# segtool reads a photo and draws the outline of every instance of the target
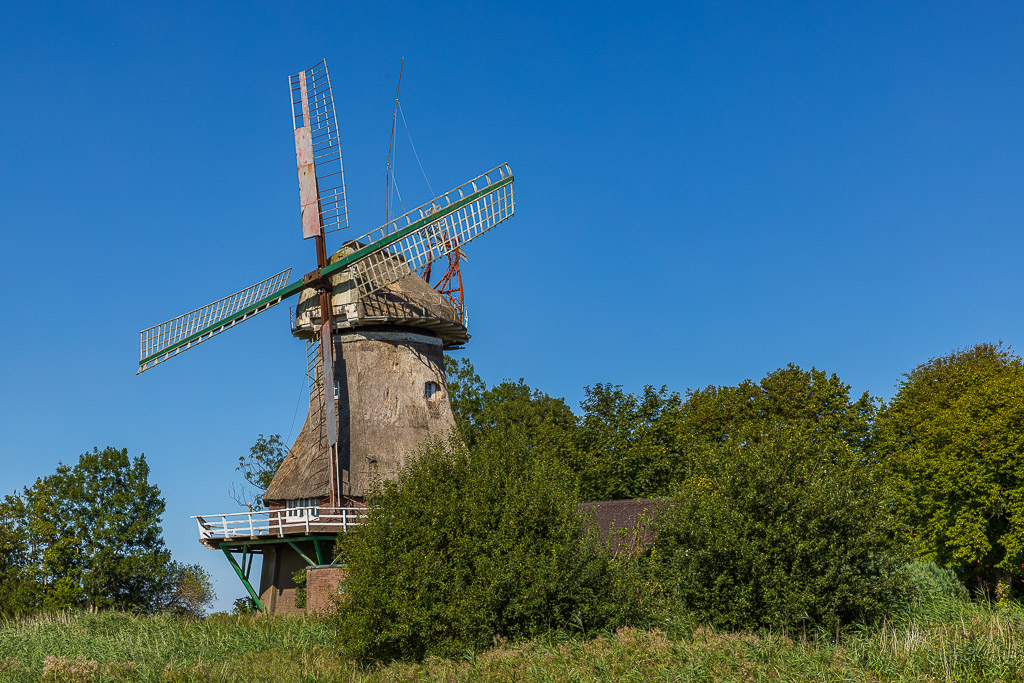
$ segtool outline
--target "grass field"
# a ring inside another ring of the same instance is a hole
[[[940,622],[880,627],[844,632],[836,643],[834,635],[728,634],[699,629],[671,639],[659,631],[621,630],[614,634],[584,636],[559,634],[522,644],[498,643],[485,653],[456,660],[432,659],[422,663],[361,668],[337,655],[333,623],[320,619],[215,616],[201,621],[162,616],[138,617],[121,614],[56,614],[0,624],[0,681],[569,681],[1024,681],[1024,611],[1019,607],[963,606]]]

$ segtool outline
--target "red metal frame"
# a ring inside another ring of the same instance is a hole
[[[437,283],[432,287],[449,301],[457,311],[459,322],[465,324],[465,309],[463,283],[460,266],[462,250],[457,247],[449,251],[447,255],[447,268]],[[421,275],[429,285],[431,277],[433,262],[429,262],[421,269]],[[445,244],[451,244],[446,234],[442,239],[432,238],[432,245]]]

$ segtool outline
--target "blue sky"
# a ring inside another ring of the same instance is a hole
[[[675,390],[754,379],[789,362],[833,371],[855,388],[887,399],[904,371],[963,345],[1000,340],[1020,347],[1024,326],[1020,311],[1024,157],[1024,6],[1017,3],[446,3],[433,6],[379,2],[337,4],[0,3],[0,224],[3,232],[0,355],[1,493],[29,484],[94,446],[116,445],[146,455],[168,503],[164,534],[178,560],[202,563],[215,575],[222,609],[243,592],[221,556],[199,546],[190,515],[234,509],[227,493],[237,460],[261,432],[296,436],[306,410],[303,345],[289,336],[287,307],[279,307],[137,378],[138,330],[228,294],[291,265],[298,274],[313,267],[313,245],[301,239],[286,76],[327,57],[339,109],[353,237],[383,223],[386,158],[398,64],[405,57],[401,102],[421,161],[438,193],[506,160],[516,174],[517,217],[473,243],[465,273],[473,339],[466,352],[489,383],[515,377],[577,405],[587,384],[666,385]],[[396,175],[407,209],[430,198],[401,126],[397,134]]]

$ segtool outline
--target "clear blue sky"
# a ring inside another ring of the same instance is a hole
[[[168,503],[164,534],[178,560],[202,563],[216,575],[221,608],[243,592],[221,556],[199,546],[190,514],[233,510],[227,491],[237,460],[261,432],[295,437],[306,410],[303,345],[289,336],[287,307],[279,307],[137,378],[138,330],[246,286],[289,265],[301,274],[313,265],[313,245],[301,240],[286,78],[326,56],[331,67],[344,145],[352,237],[383,222],[386,155],[398,64],[405,56],[402,107],[431,184],[441,192],[505,160],[517,175],[517,216],[473,244],[465,271],[473,340],[466,352],[489,383],[515,377],[577,405],[586,384],[666,385],[676,390],[755,378],[789,362],[835,372],[857,390],[888,398],[902,373],[933,356],[979,341],[1023,342],[1021,228],[1024,211],[1024,5],[1017,3],[440,3],[435,7],[383,3],[260,3],[0,3],[0,217],[3,267],[0,399],[3,440],[0,493],[28,484],[94,446],[116,445],[146,455]],[[396,173],[407,207],[430,198],[400,128]]]

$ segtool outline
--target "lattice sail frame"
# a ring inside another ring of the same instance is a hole
[[[336,262],[319,269],[319,278],[350,270],[355,272],[359,298],[367,296],[433,261],[448,255],[514,214],[513,177],[508,164],[504,164],[395,219],[357,240],[354,251]],[[289,285],[290,268],[261,282],[186,314],[142,331],[140,373],[290,297],[299,293],[306,287],[305,280]]]
[[[514,214],[514,195],[511,170],[508,164],[503,164],[410,211],[355,240],[362,245],[375,243],[453,206],[460,204],[456,209],[400,238],[382,249],[353,264],[358,287],[357,298],[364,298],[400,279],[413,270],[419,270],[436,260],[446,256],[510,217]]]
[[[325,234],[348,227],[347,203],[340,135],[331,84],[325,59],[313,67],[289,78],[292,105],[293,129],[298,130],[308,126],[312,144],[312,160],[315,167],[320,223]],[[302,98],[303,86],[307,94],[308,109],[304,108]]]
[[[157,325],[141,331],[140,350],[140,365],[138,374],[219,333],[279,303],[283,298],[267,299],[287,286],[292,268],[288,268],[251,286],[206,305]],[[225,320],[251,307],[253,309],[230,321]],[[225,321],[223,325],[217,326],[220,321]]]

